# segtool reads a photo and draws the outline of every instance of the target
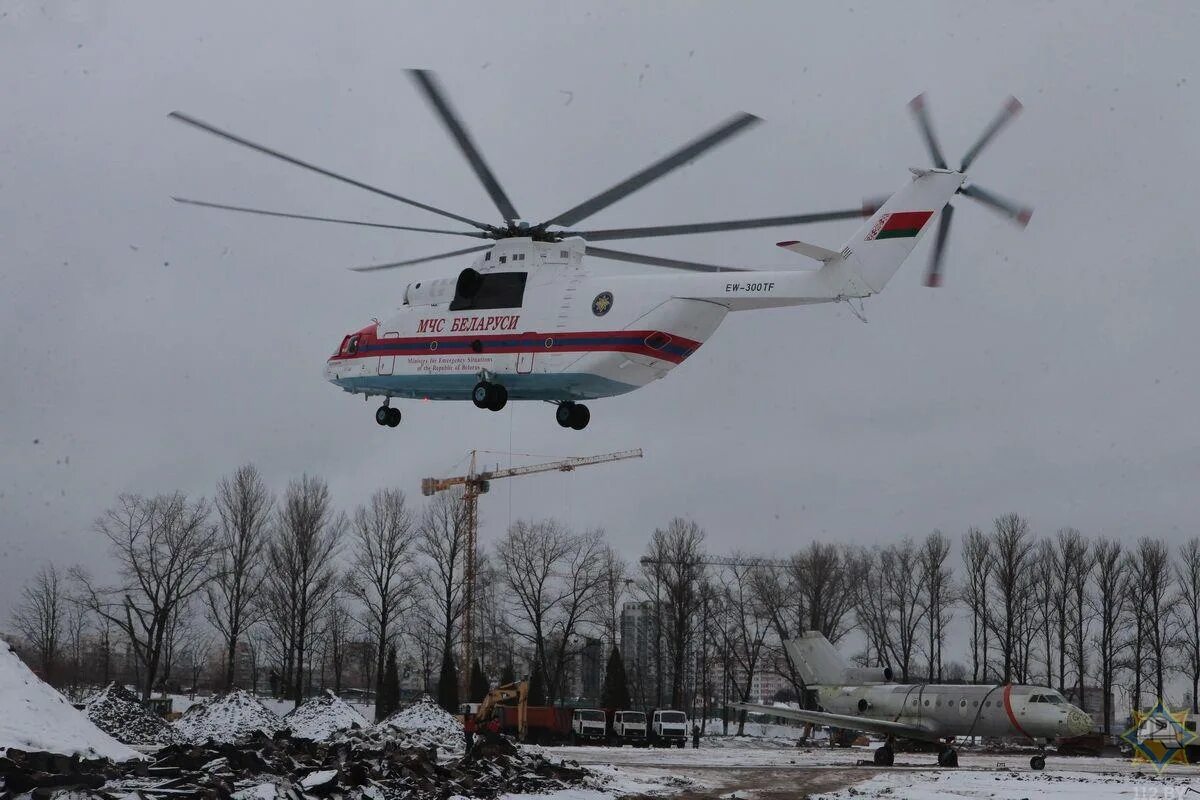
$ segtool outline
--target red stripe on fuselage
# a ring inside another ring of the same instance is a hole
[[[1009,720],[1014,729],[1023,736],[1032,740],[1033,738],[1022,728],[1015,715],[1011,703],[1011,696],[1012,684],[1007,684],[1004,688],[1003,697],[1004,707]]]
[[[654,330],[620,330],[616,331],[587,331],[540,333],[533,332],[504,334],[375,338],[372,333],[361,332],[356,353],[339,353],[332,356],[331,361],[364,358],[395,356],[433,357],[460,354],[483,355],[524,353],[550,353],[625,352],[679,364],[703,343],[701,342]],[[651,336],[667,340],[659,348],[653,348],[645,343]],[[476,351],[473,346],[477,341],[480,349]]]

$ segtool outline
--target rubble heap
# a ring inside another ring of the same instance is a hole
[[[313,741],[327,741],[336,733],[347,730],[355,730],[368,728],[370,724],[361,714],[338,697],[331,691],[327,690],[324,694],[314,697],[285,716],[283,721],[292,736]]]
[[[226,694],[213,696],[189,708],[174,724],[176,732],[188,743],[201,744],[209,741],[226,744],[233,744],[250,739],[257,734],[273,735],[284,727],[282,720],[251,694],[243,690],[235,690]]]
[[[211,742],[201,745],[172,745],[159,750],[152,765],[98,767],[57,776],[35,770],[47,765],[0,759],[0,794],[25,792],[37,786],[86,789],[89,796],[114,800],[135,793],[150,798],[201,796],[251,799],[344,797],[352,800],[402,796],[414,800],[436,800],[457,795],[487,799],[514,793],[544,793],[586,785],[597,778],[578,766],[554,763],[537,752],[520,751],[508,740],[480,744],[471,760],[462,757],[440,762],[430,750],[404,747],[378,733],[351,733],[333,742],[315,742],[281,734],[269,738],[261,733],[240,745]]]
[[[133,745],[168,745],[182,742],[182,737],[168,722],[145,707],[132,692],[114,682],[87,700],[83,710],[85,715],[99,728],[122,743]]]
[[[461,749],[464,745],[463,727],[461,722],[443,709],[428,695],[422,695],[415,703],[395,713],[378,724],[375,728],[392,736],[405,736],[413,746],[435,746],[449,750]]]

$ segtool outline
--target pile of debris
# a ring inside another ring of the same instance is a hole
[[[174,723],[175,729],[184,742],[195,744],[210,742],[233,744],[249,740],[259,734],[272,735],[284,728],[282,720],[255,697],[244,690],[235,690],[226,694],[213,696],[191,707]]]
[[[91,697],[83,707],[84,714],[98,727],[120,742],[131,745],[157,746],[181,743],[184,739],[166,720],[151,711],[139,701],[135,695],[124,687],[113,683]]]
[[[341,731],[366,729],[371,725],[361,714],[330,691],[326,689],[326,693],[313,698],[286,715],[283,721],[292,736],[313,741],[327,741]]]
[[[595,778],[579,766],[555,763],[536,752],[522,752],[506,740],[481,744],[470,759],[462,757],[440,762],[429,750],[403,747],[377,733],[363,733],[324,743],[293,738],[281,733],[271,738],[261,734],[242,744],[170,745],[157,752],[151,765],[112,766],[65,772],[61,781],[34,773],[46,764],[28,764],[6,759],[0,765],[0,794],[26,791],[35,786],[86,789],[90,796],[115,799],[135,793],[147,797],[202,795],[257,800],[309,797],[377,798],[399,796],[421,800],[434,800],[459,795],[475,798],[495,798],[505,794],[545,793],[586,785]]]
[[[422,695],[417,701],[380,722],[376,727],[381,732],[394,737],[406,738],[411,746],[435,746],[439,748],[454,751],[464,748],[464,735],[461,721],[444,710],[429,695]]]

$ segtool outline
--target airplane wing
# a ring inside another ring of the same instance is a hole
[[[780,717],[794,719],[815,724],[905,738],[935,741],[941,738],[938,733],[919,725],[875,718],[855,716],[773,706],[745,703],[731,703],[729,707],[750,712],[765,713]]]

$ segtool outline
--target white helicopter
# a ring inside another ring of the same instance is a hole
[[[912,178],[892,196],[859,209],[729,221],[600,230],[577,230],[573,226],[761,121],[744,112],[605,191],[538,225],[523,221],[429,71],[411,70],[410,75],[446,126],[506,221],[498,227],[440,209],[331,171],[248,140],[177,111],[171,117],[242,146],[351,185],[471,226],[475,230],[445,230],[298,214],[174,197],[180,203],[270,216],[477,238],[489,243],[430,256],[353,268],[365,273],[475,254],[472,264],[446,277],[409,283],[396,314],[345,336],[325,367],[326,379],[348,392],[385,398],[375,415],[377,423],[395,428],[402,416],[391,399],[472,400],[478,408],[499,411],[510,400],[540,400],[555,404],[558,424],[578,430],[587,426],[591,412],[581,401],[627,393],[662,377],[689,357],[712,335],[728,312],[843,301],[879,293],[928,229],[932,216],[943,211],[925,284],[936,287],[941,281],[940,265],[953,210],[948,201],[957,193],[973,197],[1024,226],[1031,211],[965,181],[965,172],[981,150],[1021,108],[1012,98],[967,153],[957,171],[947,167],[920,96],[910,103],[933,159],[932,169],[912,169]],[[804,271],[747,269],[651,256],[596,246],[595,242],[795,225],[868,216],[867,220],[838,251],[796,240],[779,245],[821,263],[819,269]],[[698,273],[609,276],[597,268],[596,259],[608,259]]]

